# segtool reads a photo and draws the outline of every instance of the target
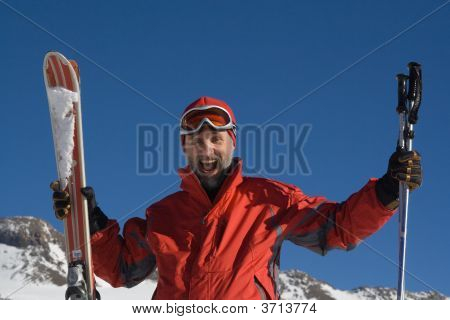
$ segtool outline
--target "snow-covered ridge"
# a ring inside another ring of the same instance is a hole
[[[11,218],[0,218],[0,267],[1,273],[0,278],[3,286],[6,275],[9,280],[20,281],[25,281],[29,283],[61,285],[65,284],[65,268],[64,237],[48,223],[40,219],[32,217],[15,217]]]
[[[21,216],[17,217],[12,217],[0,218],[0,243],[15,246],[21,248],[25,248],[31,245],[32,246],[40,245],[47,248],[50,243],[58,245],[62,248],[64,247],[64,236],[50,225],[49,223],[37,218],[29,216]]]
[[[65,291],[66,264],[64,250],[64,237],[48,223],[35,217],[14,217],[12,218],[0,218],[0,298],[17,299],[63,299]],[[392,288],[373,287],[375,288],[361,287],[350,290],[340,290],[323,281],[318,280],[305,273],[298,270],[288,270],[280,273],[281,291],[281,299],[303,299],[343,299],[347,300],[374,299],[391,300],[396,299],[396,290]],[[113,288],[101,279],[97,279],[97,285],[103,299],[150,299],[155,288],[157,275],[154,273],[151,278],[131,289],[121,288]],[[406,297],[410,299],[446,299],[446,297],[436,292],[407,292]]]
[[[378,287],[360,287],[350,290],[340,290],[323,281],[318,280],[303,272],[298,270],[288,270],[280,273],[282,298],[288,300],[309,299],[326,300],[397,300],[396,289],[392,288]],[[448,298],[437,292],[432,291],[410,292],[406,291],[406,299],[417,300],[439,300]]]

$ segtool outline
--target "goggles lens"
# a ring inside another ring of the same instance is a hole
[[[186,113],[183,117],[181,123],[181,128],[186,131],[191,131],[198,130],[200,125],[204,124],[203,120],[207,119],[218,129],[222,127],[229,126],[232,122],[230,115],[224,110],[217,107],[212,107],[205,109],[194,109]]]

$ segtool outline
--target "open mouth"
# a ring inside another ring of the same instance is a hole
[[[202,173],[206,173],[207,174],[215,172],[218,166],[218,160],[200,160],[199,163],[199,169]]]

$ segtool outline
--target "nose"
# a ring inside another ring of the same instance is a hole
[[[210,157],[214,155],[215,147],[214,149],[214,144],[212,144],[209,140],[205,140],[201,145],[198,151],[199,151],[199,155],[203,157]]]

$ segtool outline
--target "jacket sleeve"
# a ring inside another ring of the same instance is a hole
[[[155,269],[156,263],[156,259],[146,239],[146,221],[139,218],[132,218],[125,223],[124,227],[123,236],[119,235],[120,228],[118,224],[115,220],[109,220],[106,228],[91,235],[92,253],[95,274],[110,284],[114,287],[132,287],[143,281]]]
[[[291,196],[290,204],[284,217],[285,223],[285,238],[296,244],[307,248],[319,254],[324,255],[330,250],[335,248],[349,250],[355,248],[361,241],[381,228],[395,212],[383,206],[376,196],[375,187],[377,179],[372,178],[362,189],[352,195],[345,201],[341,203],[332,202],[323,197],[310,197],[303,194],[300,189],[295,188]]]

